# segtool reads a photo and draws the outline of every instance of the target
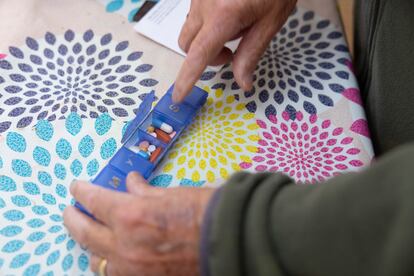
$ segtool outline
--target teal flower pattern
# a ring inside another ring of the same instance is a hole
[[[89,269],[89,253],[83,250],[71,237],[63,225],[62,213],[65,207],[74,203],[69,191],[69,184],[74,179],[92,179],[113,155],[120,145],[121,136],[125,123],[113,121],[108,113],[104,113],[95,119],[83,119],[76,113],[72,113],[64,120],[59,120],[52,122],[41,120],[32,128],[27,128],[22,130],[10,131],[0,137],[0,260],[0,270],[4,273],[14,275],[92,275]]]

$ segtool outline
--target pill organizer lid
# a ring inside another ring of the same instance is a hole
[[[126,130],[121,142],[124,143],[134,132],[139,126],[141,123],[146,117],[151,110],[153,102],[155,101],[155,92],[153,89],[151,92],[146,95],[143,101],[140,105],[136,113],[136,117],[134,119],[129,125]]]

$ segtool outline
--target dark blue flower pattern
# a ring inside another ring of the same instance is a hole
[[[327,20],[319,18],[313,12],[297,8],[280,31],[272,40],[269,46],[259,62],[254,74],[254,88],[250,91],[242,91],[235,81],[230,65],[226,65],[219,73],[209,71],[205,72],[200,80],[203,85],[207,85],[214,89],[224,89],[237,93],[239,100],[246,101],[246,108],[251,112],[264,111],[266,116],[273,115],[286,110],[294,120],[297,111],[304,111],[310,114],[315,114],[333,106],[337,100],[341,98],[341,93],[347,85],[352,84],[356,85],[355,79],[347,64],[350,58],[344,38],[341,32]]]
[[[128,41],[115,42],[111,34],[96,35],[91,29],[81,34],[68,30],[62,35],[58,36],[47,31],[43,39],[26,38],[26,45],[19,47],[9,46],[9,55],[4,59],[0,59],[0,133],[5,131],[11,127],[21,128],[36,124],[38,120],[46,119],[50,121],[66,118],[70,112],[76,112],[83,118],[97,118],[100,114],[108,112],[113,118],[121,118],[126,121],[134,116],[134,110],[141,102],[142,97],[158,84],[158,81],[149,77],[152,65],[141,62],[142,51],[130,51]]]

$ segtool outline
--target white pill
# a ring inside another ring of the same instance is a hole
[[[156,150],[156,146],[155,145],[151,145],[148,147],[148,151],[151,153]]]
[[[155,126],[155,127],[160,129],[169,134],[172,132],[173,132],[173,127],[170,125],[161,121],[162,120],[157,119],[153,119],[153,126]]]

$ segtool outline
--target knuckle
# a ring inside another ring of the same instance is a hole
[[[86,196],[86,202],[89,209],[88,211],[92,213],[93,214],[95,214],[98,207],[98,200],[100,192],[99,191],[95,191],[97,192],[89,193]]]
[[[180,37],[179,35],[178,43],[180,48],[185,52],[187,51],[186,47],[187,43],[187,37],[186,39],[185,34],[181,33]]]
[[[118,208],[115,212],[115,220],[119,222],[119,226],[122,228],[126,228],[128,229],[136,225],[137,221],[136,212],[129,212],[125,209],[121,208]]]
[[[121,250],[120,252],[122,259],[130,263],[139,263],[142,261],[143,255],[140,251],[141,250]]]
[[[209,53],[207,44],[205,43],[203,43],[199,40],[197,40],[193,42],[191,46],[191,51],[192,51],[194,56],[199,58],[201,63],[204,64],[206,64],[208,60],[208,53]]]
[[[87,247],[88,245],[89,237],[89,233],[86,229],[77,233],[77,241],[78,241],[80,245],[85,246]]]

